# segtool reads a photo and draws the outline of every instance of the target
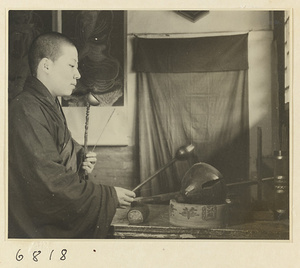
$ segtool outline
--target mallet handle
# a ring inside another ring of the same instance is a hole
[[[88,134],[89,122],[90,103],[88,102],[87,101],[86,112],[85,124],[84,141],[84,150],[83,157],[82,161],[84,161],[87,153]],[[84,170],[84,179],[86,179],[87,175],[88,175],[86,170]]]
[[[134,202],[141,203],[158,203],[172,199],[177,198],[181,196],[181,194],[178,190],[178,192],[174,192],[156,195],[155,196],[143,197],[136,197],[134,201]],[[243,181],[239,182],[231,183],[226,184],[227,187],[242,186],[249,186],[253,185],[258,184],[258,181],[256,180],[246,180],[248,181]],[[263,178],[262,181],[263,182],[274,180],[274,178],[273,177],[269,177],[267,178]]]
[[[173,158],[171,161],[157,171],[147,179],[141,183],[132,190],[134,192],[138,190],[140,188],[145,184],[149,182],[151,180],[161,172],[164,170],[176,161],[176,158]]]
[[[134,202],[141,203],[158,203],[179,197],[181,195],[179,191],[178,192],[174,192],[170,193],[161,194],[153,196],[145,197],[138,197],[134,199]]]

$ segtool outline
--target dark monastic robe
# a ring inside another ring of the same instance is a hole
[[[38,79],[32,77],[27,80],[23,91],[10,103],[9,120],[9,179],[8,183],[9,191],[9,217],[8,234],[9,238],[105,238],[118,204],[116,192],[112,186],[98,185],[89,180],[81,180],[79,171],[81,162],[82,147],[73,140],[67,127],[65,119],[59,105],[47,89]]]

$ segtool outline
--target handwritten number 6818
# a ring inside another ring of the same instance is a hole
[[[24,259],[24,255],[22,254],[20,254],[21,249],[19,249],[16,254],[16,260],[18,261],[22,261]],[[61,255],[60,259],[61,261],[65,261],[66,259],[67,249],[62,249],[61,251]],[[38,262],[38,258],[37,257],[42,253],[39,249],[38,251],[34,251],[32,257],[33,255],[33,261]],[[55,250],[52,250],[49,257],[49,260],[52,260],[52,255],[54,251]]]

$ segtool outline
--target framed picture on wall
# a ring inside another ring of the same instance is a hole
[[[45,32],[48,32],[52,30],[52,11],[46,10],[10,10],[9,13],[8,27],[9,34],[8,39],[9,43],[8,74],[8,96],[9,100],[13,99],[18,94],[22,91],[25,82],[30,73],[28,61],[28,51],[31,44],[35,37]]]
[[[126,12],[119,10],[64,10],[59,12],[58,18],[61,32],[70,38],[74,43],[78,50],[78,57],[79,61],[78,68],[81,76],[72,95],[67,97],[63,97],[61,101],[62,105],[68,124],[73,136],[79,143],[83,143],[86,117],[87,96],[91,92],[98,102],[97,106],[91,107],[89,115],[89,132],[88,145],[127,145],[127,121],[126,96],[126,45],[127,39],[126,26]]]
[[[106,10],[102,11],[92,10],[85,10],[81,11],[62,11],[62,33],[68,36],[75,44],[78,50],[79,65],[78,66],[81,76],[73,93],[70,97],[64,97],[61,104],[66,107],[76,107],[86,106],[86,94],[90,92],[98,99],[101,107],[112,106],[124,106],[124,57],[125,53],[124,26],[124,11],[118,11]]]

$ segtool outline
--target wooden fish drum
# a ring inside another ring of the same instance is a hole
[[[169,207],[169,219],[171,224],[175,226],[187,227],[196,228],[221,228],[226,226],[227,218],[227,204],[209,205],[192,204],[182,203],[178,203],[175,199],[171,199]]]

